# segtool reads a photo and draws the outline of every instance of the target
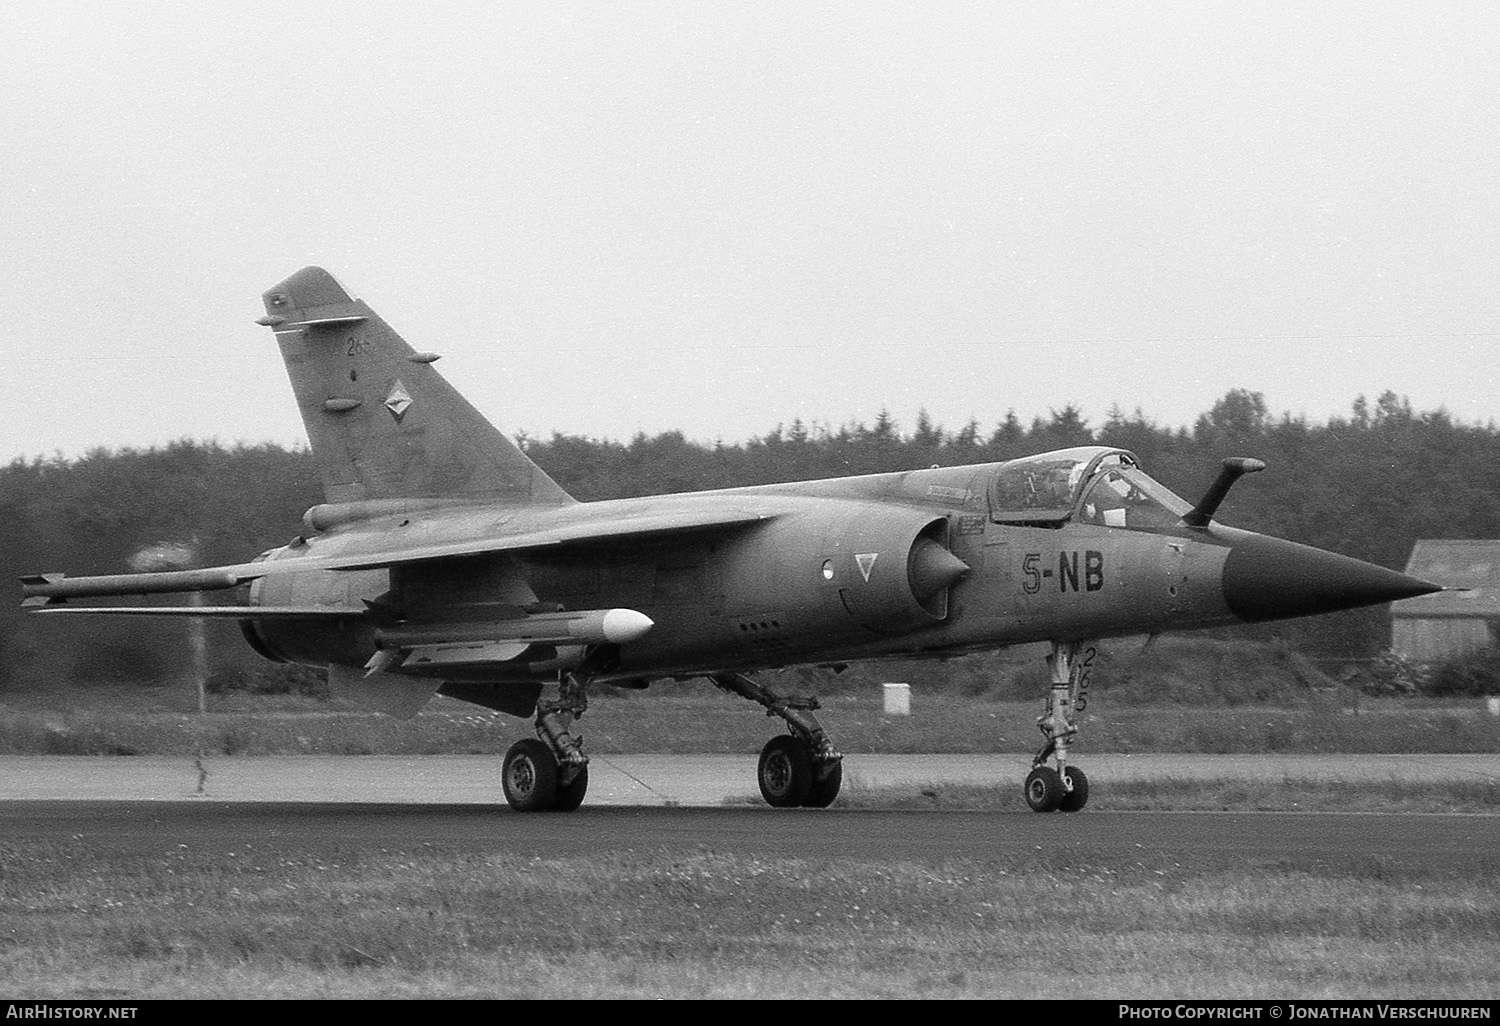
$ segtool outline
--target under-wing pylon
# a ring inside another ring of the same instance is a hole
[[[588,503],[578,503],[454,390],[435,369],[436,354],[416,351],[324,270],[308,266],[265,293],[262,319],[282,352],[327,500],[306,512],[301,536],[246,563],[202,569],[80,577],[51,573],[24,578],[25,606],[37,613],[208,616],[238,619],[251,646],[270,659],[327,667],[336,691],[372,707],[409,715],[438,692],[535,721],[536,734],[511,748],[502,773],[506,798],[517,810],[576,809],[586,796],[588,759],[573,729],[593,684],[644,686],[662,679],[703,678],[780,716],[788,731],[767,743],[758,766],[759,789],[772,806],[826,806],[835,801],[842,777],[840,752],[815,714],[816,701],[773,693],[753,678],[758,669],[892,656],[941,656],[1034,641],[1050,642],[1051,683],[1025,799],[1037,811],[1078,811],[1087,802],[1088,780],[1069,757],[1078,732],[1076,705],[1093,639],[1317,614],[1419,595],[1439,587],[1369,563],[1219,524],[1216,509],[1239,477],[1263,468],[1256,459],[1230,458],[1199,503],[1187,503],[1150,477],[1125,449],[1091,445],[998,463]],[[223,601],[168,607],[86,601],[165,593],[211,593]]]

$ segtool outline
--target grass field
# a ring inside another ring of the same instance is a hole
[[[12,998],[74,997],[941,998],[1492,998],[1500,994],[1500,895],[1489,880],[1395,873],[1386,865],[1334,875],[1313,866],[1228,872],[1079,865],[1060,871],[1026,863],[921,865],[853,860],[821,862],[708,854],[546,859],[422,851],[365,853],[346,860],[176,852],[161,858],[82,858],[77,850],[0,840],[0,992]]]
[[[216,698],[208,714],[152,709],[149,699],[115,694],[70,707],[0,708],[0,754],[110,755],[151,754],[469,754],[502,753],[516,740],[533,734],[527,721],[439,697],[411,721],[335,709],[324,703],[286,699]],[[1488,716],[1481,701],[1386,700],[1357,707],[1318,698],[1281,706],[1133,706],[1095,701],[1082,717],[1081,750],[1118,752],[1269,753],[1463,753],[1500,751],[1500,717]],[[976,753],[1029,751],[1041,745],[1035,722],[1042,702],[1004,702],[919,693],[908,716],[885,716],[879,695],[837,695],[826,698],[818,715],[842,751],[876,753]],[[666,693],[615,693],[596,698],[578,725],[590,750],[599,753],[656,752],[678,754],[756,752],[779,727],[756,706],[707,687]]]

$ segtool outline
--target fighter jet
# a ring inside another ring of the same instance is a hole
[[[1049,642],[1050,685],[1039,725],[1043,741],[1024,784],[1024,801],[1037,812],[1077,812],[1088,802],[1088,777],[1070,759],[1097,639],[1305,616],[1412,597],[1442,589],[1384,567],[1218,523],[1214,513],[1238,477],[1264,468],[1257,459],[1228,458],[1203,498],[1190,504],[1150,477],[1129,451],[1106,446],[1079,447],[997,463],[586,503],[575,500],[448,384],[433,366],[437,354],[416,351],[323,269],[307,266],[265,293],[263,318],[281,350],[327,500],[306,511],[300,536],[245,563],[201,569],[84,577],[44,574],[23,578],[25,607],[37,612],[207,616],[238,619],[248,644],[266,658],[326,668],[335,693],[395,715],[414,715],[435,692],[534,721],[536,735],[512,746],[502,764],[504,796],[516,811],[577,810],[588,788],[588,758],[574,729],[593,685],[645,688],[653,682],[701,678],[766,708],[787,727],[764,746],[756,771],[761,795],[774,807],[827,807],[840,791],[842,755],[816,715],[816,698],[778,694],[755,679],[756,671],[801,664],[832,666],[885,657],[943,657],[1024,643]],[[76,605],[76,599],[222,591],[229,601],[178,606]]]

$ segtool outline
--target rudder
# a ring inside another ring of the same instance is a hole
[[[266,316],[258,322],[274,329],[329,503],[379,499],[451,497],[562,505],[575,501],[473,407],[431,365],[436,356],[416,352],[361,300],[353,299],[325,269],[307,266],[263,294]]]

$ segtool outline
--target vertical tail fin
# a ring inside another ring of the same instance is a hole
[[[448,497],[494,499],[522,503],[563,504],[575,501],[473,407],[431,365],[435,355],[416,352],[364,303],[351,297],[326,270],[307,266],[263,295],[267,315],[258,322],[274,328],[329,503],[372,499]]]

